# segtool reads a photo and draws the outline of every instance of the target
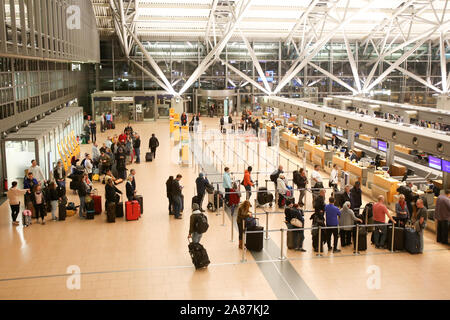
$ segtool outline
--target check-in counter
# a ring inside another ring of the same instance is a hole
[[[384,195],[387,202],[390,203],[394,202],[394,195],[397,194],[397,186],[399,182],[399,181],[390,177],[388,178],[381,174],[374,174],[373,177],[372,190],[372,194],[374,198],[376,198],[380,195]]]
[[[372,137],[364,134],[360,134],[359,137],[359,139],[365,141],[369,143],[371,142],[371,139],[374,139]]]
[[[299,154],[299,152],[303,147],[305,141],[305,137],[301,136],[296,136],[292,134],[291,134],[289,138],[289,150],[297,155]]]
[[[287,132],[283,132],[280,137],[280,147],[286,150],[289,150],[289,142],[290,134]]]
[[[395,145],[395,151],[396,151],[407,154],[411,154],[412,150],[411,148],[405,147],[401,145]]]
[[[312,162],[312,157],[314,150],[314,146],[313,144],[309,142],[305,142],[303,146],[304,148],[305,156],[307,161]]]
[[[367,176],[367,167],[363,167],[361,166],[357,163],[351,162],[347,162],[346,167],[346,171],[349,173],[350,177],[350,184],[354,185],[355,182],[358,181],[362,184],[366,182]]]
[[[347,160],[343,158],[338,155],[334,154],[332,158],[332,163],[337,165],[339,168],[340,169],[344,171],[347,171],[347,167],[346,167],[348,162]]]
[[[390,166],[390,170],[389,171],[391,176],[402,176],[407,172],[407,168],[405,166],[397,164],[394,164]]]
[[[328,162],[332,163],[333,151],[327,150],[325,149],[320,146],[314,145],[313,147],[313,151],[312,160],[313,164],[318,164],[320,165],[323,170]]]

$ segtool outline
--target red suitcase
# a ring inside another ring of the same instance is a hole
[[[140,206],[138,201],[127,201],[126,204],[126,220],[129,221],[134,220],[138,220],[140,216]]]
[[[102,213],[102,201],[101,196],[95,195],[91,195],[91,199],[92,198],[94,202],[94,206],[95,214],[99,215],[100,214]]]

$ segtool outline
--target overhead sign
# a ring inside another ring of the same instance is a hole
[[[134,97],[113,97],[112,100],[112,102],[129,102],[133,103],[134,101]]]

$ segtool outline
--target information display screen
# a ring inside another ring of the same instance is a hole
[[[387,152],[387,142],[380,140],[378,140],[378,149],[381,151]]]
[[[370,144],[372,145],[370,146],[376,149],[378,148],[378,140],[376,139],[371,139]]]
[[[337,128],[337,135],[341,137],[343,137],[343,129],[339,128]]]
[[[331,130],[332,134],[337,134],[337,130],[336,127],[331,127]]]
[[[430,156],[428,157],[429,163],[429,167],[438,170],[442,170],[442,160],[440,158],[432,157],[434,156]]]
[[[447,172],[445,173],[450,173],[450,161],[444,160],[442,160],[442,171]]]

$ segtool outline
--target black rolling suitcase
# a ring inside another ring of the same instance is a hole
[[[145,161],[148,162],[152,162],[153,158],[153,153],[151,152],[147,152],[145,156]]]
[[[86,203],[86,219],[89,220],[93,220],[95,215],[95,205],[94,200],[92,200]]]
[[[410,228],[405,228],[404,234],[405,232],[404,244],[405,248],[409,253],[414,254],[420,253],[420,236],[414,229]]]
[[[196,269],[206,268],[210,263],[210,262],[206,249],[199,243],[194,243],[190,242],[188,246],[190,255],[192,259],[192,261]]]
[[[112,223],[116,222],[115,221],[116,215],[116,204],[113,202],[108,202],[106,206],[107,222]]]
[[[256,233],[250,233],[246,234],[246,248],[251,251],[262,251],[263,247],[263,232],[260,232]],[[247,229],[247,231],[262,231],[265,229],[264,228],[260,226],[256,226],[251,228]]]
[[[358,234],[358,251],[363,251],[367,250],[367,228],[365,227],[359,227]],[[352,236],[353,240],[353,247],[355,251],[356,249],[356,228],[355,228]]]
[[[141,216],[143,213],[143,196],[141,195],[136,195],[135,197],[136,201],[138,201],[140,205]]]
[[[287,245],[288,249],[295,249],[298,247],[299,239],[298,231],[287,231]],[[288,224],[288,229],[292,229],[296,228],[295,226]]]
[[[65,197],[63,197],[62,200],[58,201],[58,220],[61,221],[65,221],[66,219],[66,212],[67,198]]]
[[[404,245],[405,235],[405,228],[395,227],[394,232],[394,251],[400,251],[405,249],[405,243]],[[387,249],[391,251],[392,241],[392,227],[388,225],[386,239]]]
[[[123,202],[118,202],[116,205],[115,210],[115,214],[116,218],[120,218],[124,217],[124,207]]]
[[[268,203],[272,203],[273,201],[273,195],[266,190],[268,189],[264,187],[260,187],[259,189],[258,187],[257,200],[259,205],[264,205]]]

